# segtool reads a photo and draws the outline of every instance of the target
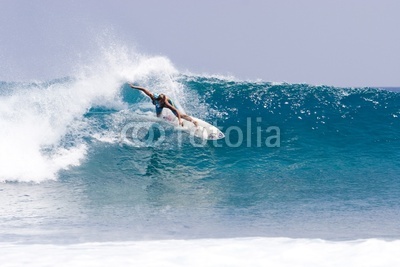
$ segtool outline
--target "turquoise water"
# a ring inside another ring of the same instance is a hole
[[[156,92],[167,92],[189,114],[214,124],[226,134],[226,138],[217,142],[204,142],[155,118],[153,108],[148,98],[129,88],[126,81],[115,82],[110,90],[94,90],[83,81],[73,77],[36,83],[0,82],[0,130],[2,151],[0,155],[1,230],[0,239],[8,242],[49,243],[70,243],[96,241],[123,241],[155,239],[227,238],[257,236],[267,237],[316,238],[343,240],[366,238],[400,238],[400,197],[399,136],[400,96],[398,92],[371,88],[341,88],[295,84],[238,81],[226,78],[174,74],[170,76],[170,87],[160,87],[153,76],[134,80]]]

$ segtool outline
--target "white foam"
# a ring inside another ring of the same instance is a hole
[[[65,158],[70,151],[72,153],[68,156],[75,162],[81,158],[85,151],[84,147],[80,147],[81,153],[77,153],[76,148],[57,150],[61,147],[54,148],[51,154],[44,153],[43,149],[57,144],[62,136],[67,132],[67,126],[73,121],[74,116],[58,103],[57,97],[51,92],[47,92],[36,88],[29,91],[23,90],[16,91],[11,97],[0,98],[0,104],[3,108],[0,118],[0,147],[2,148],[0,154],[0,181],[10,180],[19,181],[39,181],[43,179],[54,179],[57,166],[66,165],[53,162],[62,152]],[[59,97],[66,100],[61,94]]]
[[[3,267],[16,266],[103,266],[197,266],[205,267],[210,266],[250,266],[254,267],[263,266],[285,267],[304,266],[311,267],[315,266],[356,267],[400,266],[400,258],[397,253],[400,249],[400,240],[392,241],[386,241],[373,239],[341,242],[337,242],[312,239],[266,238],[240,238],[238,239],[172,240],[127,242],[91,243],[68,245],[19,245],[4,243],[0,243],[0,262]]]
[[[149,57],[110,42],[107,46],[102,46],[98,55],[87,64],[80,64],[76,69],[76,73],[70,82],[37,85],[33,83],[29,86],[21,84],[20,88],[15,88],[11,94],[0,96],[0,182],[9,181],[28,181],[39,182],[49,179],[57,179],[58,171],[81,163],[87,153],[88,148],[82,137],[90,135],[90,131],[96,131],[90,121],[83,116],[89,108],[96,106],[103,106],[116,109],[124,109],[128,107],[121,101],[120,90],[122,85],[128,81],[137,83],[143,86],[150,86],[160,88],[167,88],[172,95],[183,89],[172,78],[177,72],[169,60],[164,57]],[[102,133],[97,133],[98,137]]]

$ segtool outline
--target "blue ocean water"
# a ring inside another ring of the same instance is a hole
[[[225,77],[184,74],[175,71],[164,58],[141,59],[155,64],[140,64],[132,69],[120,68],[117,74],[106,70],[91,76],[86,74],[43,82],[0,82],[0,226],[0,241],[5,242],[66,244],[70,243],[178,239],[256,237],[319,238],[330,240],[348,240],[373,238],[400,239],[400,151],[400,94],[394,91],[371,88],[342,88],[257,81],[242,81]],[[128,81],[171,96],[186,113],[214,124],[226,134],[226,139],[204,142],[154,117],[154,108],[147,97],[127,86]]]

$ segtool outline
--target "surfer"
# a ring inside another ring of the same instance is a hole
[[[156,109],[156,113],[157,117],[160,117],[162,112],[163,108],[167,108],[171,110],[178,119],[179,123],[179,125],[183,126],[182,118],[186,120],[191,122],[197,127],[198,123],[194,119],[187,115],[182,113],[177,109],[172,100],[167,97],[166,95],[162,94],[152,93],[148,90],[145,88],[137,86],[132,85],[134,84],[129,84],[131,88],[139,90],[143,92],[148,96],[151,98],[153,104],[155,105]]]

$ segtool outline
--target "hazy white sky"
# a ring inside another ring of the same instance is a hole
[[[183,0],[109,0],[72,0],[68,1],[38,0],[0,0],[0,80],[19,79],[42,79],[66,76],[75,59],[93,48],[93,39],[108,29],[127,46],[135,46],[143,53],[167,56],[178,69],[199,73],[233,75],[241,79],[261,79],[265,81],[284,81],[295,83],[325,84],[343,86],[400,86],[400,1],[394,0],[206,0],[199,1]]]

